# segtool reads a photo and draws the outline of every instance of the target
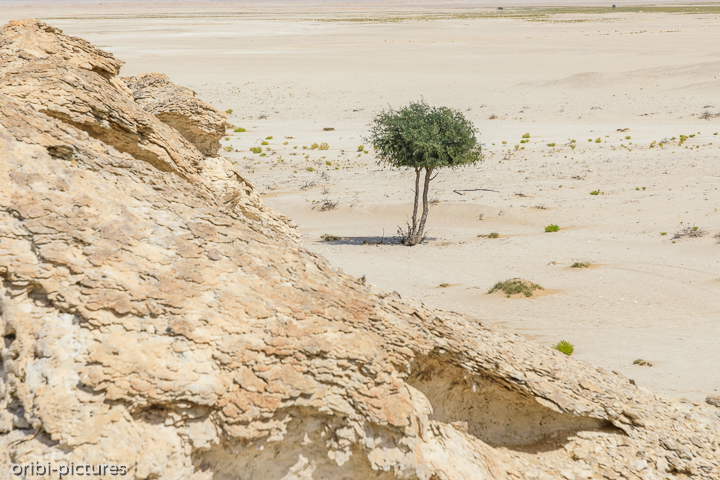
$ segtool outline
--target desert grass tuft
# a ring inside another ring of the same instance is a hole
[[[566,355],[570,356],[574,351],[574,346],[568,342],[564,340],[562,340],[552,347],[554,348],[554,349]]]
[[[545,290],[542,286],[519,278],[516,278],[496,283],[488,292],[489,295],[497,291],[501,291],[509,298],[515,294],[522,294],[526,297],[531,297],[534,290]]]
[[[589,262],[574,262],[571,266],[571,268],[589,268],[593,265]]]

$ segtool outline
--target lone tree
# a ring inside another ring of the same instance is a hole
[[[460,111],[444,107],[431,107],[423,100],[418,102],[413,102],[398,111],[391,109],[384,111],[377,115],[373,121],[367,141],[373,144],[380,162],[385,162],[394,167],[414,168],[415,175],[414,205],[412,219],[412,224],[408,223],[406,230],[400,229],[404,242],[411,246],[422,242],[429,209],[428,200],[429,183],[437,176],[439,169],[447,167],[453,168],[482,161],[481,149],[475,135],[476,130],[471,121],[467,120]],[[418,210],[420,195],[420,182],[423,171],[422,214],[418,223]]]

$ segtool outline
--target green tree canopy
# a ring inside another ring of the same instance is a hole
[[[402,236],[408,244],[413,245],[422,242],[428,211],[427,195],[433,172],[441,168],[452,168],[475,163],[482,160],[481,149],[475,134],[476,130],[472,122],[466,119],[460,111],[444,107],[432,107],[422,100],[418,102],[413,102],[399,110],[389,109],[378,114],[373,121],[367,141],[374,145],[378,159],[395,167],[413,168],[416,172],[414,209],[412,220],[412,224],[408,224],[406,232],[401,229]],[[417,218],[420,193],[420,179],[423,170],[425,173],[422,197],[423,201],[423,211],[419,224]]]

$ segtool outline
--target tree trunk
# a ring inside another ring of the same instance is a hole
[[[428,194],[431,177],[433,171],[432,168],[426,168],[425,173],[423,193],[422,199],[423,205],[423,209],[422,214],[418,228],[415,233],[413,241],[411,244],[414,245],[419,243],[423,240],[423,235],[426,222],[429,211],[428,198]]]
[[[414,196],[414,206],[412,218],[412,223],[408,230],[408,240],[412,239],[417,231],[417,217],[419,201],[420,193],[420,184],[421,168],[415,168],[416,174]]]

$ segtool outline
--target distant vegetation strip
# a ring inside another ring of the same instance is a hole
[[[117,20],[209,18],[262,20],[281,20],[325,22],[382,23],[392,23],[413,21],[449,20],[456,19],[461,20],[495,18],[511,18],[539,21],[575,22],[580,20],[574,19],[562,20],[549,17],[557,15],[570,15],[636,13],[707,14],[712,15],[720,14],[720,5],[693,6],[689,5],[677,5],[673,6],[619,6],[613,10],[611,7],[578,7],[574,6],[562,7],[506,7],[502,10],[487,8],[463,12],[417,13],[410,12],[404,13],[390,12],[364,16],[343,16],[342,12],[331,13],[326,17],[311,17],[301,12],[274,13],[228,12],[160,13],[150,14],[101,14],[95,15],[43,17],[38,19],[45,21],[52,20]]]

